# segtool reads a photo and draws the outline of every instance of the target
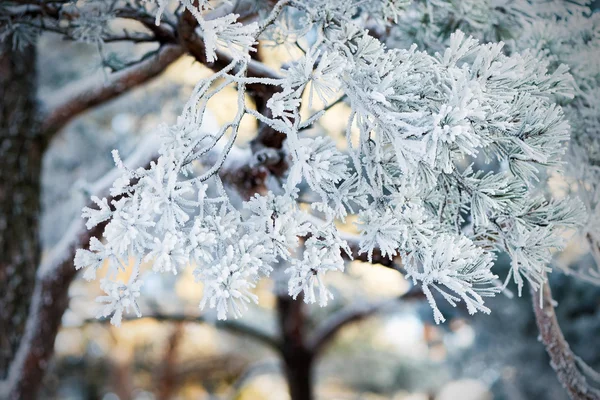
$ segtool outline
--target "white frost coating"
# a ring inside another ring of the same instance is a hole
[[[344,270],[343,253],[351,254],[347,240],[335,223],[351,215],[358,216],[359,248],[370,260],[376,250],[386,257],[400,256],[408,277],[421,284],[439,322],[445,320],[435,300],[436,292],[453,305],[464,301],[469,312],[489,312],[483,300],[503,290],[491,268],[497,252],[506,251],[512,258],[511,276],[520,290],[526,280],[536,289],[543,283],[551,252],[562,245],[562,231],[581,222],[580,204],[568,198],[561,201],[544,198],[536,187],[547,166],[559,167],[570,129],[559,103],[573,98],[573,79],[565,65],[543,58],[535,51],[507,52],[503,43],[483,43],[457,30],[444,45],[429,53],[411,45],[403,49],[389,48],[365,31],[355,13],[364,2],[319,0],[280,2],[261,24],[242,25],[233,14],[204,21],[204,2],[197,8],[186,0],[180,1],[197,19],[209,61],[225,55],[229,65],[199,82],[175,126],[164,127],[159,159],[148,168],[126,169],[115,156],[120,172],[110,192],[121,197],[117,200],[94,199],[99,208],[83,210],[89,227],[105,220],[104,243],[92,242],[89,251],[79,250],[75,261],[77,268],[87,268],[86,277],[93,278],[100,262],[107,261],[111,268],[102,285],[108,294],[99,300],[106,304],[101,314],[119,323],[123,312],[130,308],[139,314],[135,301],[141,283],[135,270],[128,282],[114,282],[116,271],[129,268],[127,260],[152,261],[156,272],[177,273],[189,264],[205,288],[201,307],[215,308],[218,318],[239,317],[257,298],[252,291],[258,280],[286,264],[289,295],[325,306],[332,296],[323,279],[328,272]],[[227,196],[219,175],[255,165],[251,151],[234,147],[241,122],[246,113],[286,136],[284,148],[290,168],[279,186],[265,195],[256,194],[238,210]],[[293,33],[301,36],[316,31],[302,57],[289,61],[279,76],[248,58],[260,34],[273,35],[268,25],[292,7],[304,14],[305,29]],[[346,131],[347,151],[341,152],[331,138],[304,134],[328,110],[327,103],[343,97],[351,109]],[[234,119],[207,132],[200,129],[209,100],[228,85],[237,88]],[[363,11],[382,24],[403,19],[405,2],[371,1]],[[249,85],[275,85],[278,89],[267,103],[271,115],[263,115],[246,105],[245,92]],[[310,209],[298,206],[304,198],[312,199]],[[205,167],[200,173],[194,166],[200,162]]]
[[[255,51],[256,39],[259,27],[257,23],[252,23],[244,25],[236,21],[240,15],[229,13],[209,19],[204,18],[203,11],[213,8],[207,0],[194,1],[186,0],[178,0],[179,3],[195,17],[198,23],[198,28],[204,41],[206,56],[207,61],[213,63],[216,59],[216,52],[218,46],[226,47],[234,58],[244,57],[249,59],[248,52]],[[161,18],[166,8],[170,2],[167,0],[149,0],[157,3],[158,7],[156,14],[156,25],[160,25]],[[223,8],[230,8],[226,6],[220,6]]]

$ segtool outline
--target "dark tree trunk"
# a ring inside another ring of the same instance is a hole
[[[312,357],[305,353],[302,354],[298,354],[292,357],[284,359],[286,370],[286,379],[287,379],[290,392],[290,396],[292,400],[313,400],[312,365]]]
[[[0,166],[0,380],[7,376],[8,368],[22,337],[34,288],[36,272],[40,259],[40,246],[39,237],[41,164],[44,147],[37,120],[38,110],[36,99],[36,50],[34,44],[19,50],[11,48],[11,37],[3,47],[0,43],[0,158],[2,162]]]
[[[282,352],[286,376],[289,388],[291,400],[313,400],[313,392],[312,369],[314,357],[307,348],[305,342],[305,324],[304,305],[302,299],[294,300],[286,295],[277,297],[277,308],[282,339]]]

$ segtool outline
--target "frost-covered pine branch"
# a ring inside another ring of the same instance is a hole
[[[599,14],[591,11],[588,1],[565,2],[550,0],[532,0],[524,2],[502,1],[492,3],[474,0],[467,2],[435,1],[436,7],[428,7],[426,2],[417,1],[412,3],[409,12],[402,14],[403,22],[393,26],[387,43],[396,46],[414,42],[431,51],[437,50],[447,42],[453,29],[459,28],[482,40],[506,40],[510,51],[530,51],[536,58],[547,62],[549,71],[554,73],[564,64],[569,64],[569,71],[573,78],[574,99],[557,99],[571,126],[569,148],[564,159],[564,171],[567,190],[581,199],[585,206],[587,222],[579,234],[589,243],[591,252],[600,268],[600,236],[597,228],[600,211],[597,205],[599,196],[598,151],[600,147],[598,95],[599,89],[598,53],[600,44]],[[584,271],[574,270],[568,271],[582,278],[595,283],[600,283],[600,273],[596,268]]]
[[[565,229],[576,227],[583,219],[579,200],[547,198],[539,189],[548,169],[560,169],[571,131],[561,105],[579,101],[579,87],[561,58],[540,57],[539,48],[528,50],[515,43],[484,43],[458,29],[489,38],[485,27],[495,20],[477,20],[476,8],[444,11],[465,13],[464,23],[434,46],[416,31],[404,39],[426,44],[427,48],[388,46],[365,29],[365,23],[396,26],[422,8],[397,1],[281,1],[256,21],[242,23],[232,14],[209,20],[205,18],[209,3],[181,0],[182,8],[198,22],[197,32],[205,44],[207,62],[214,62],[220,54],[227,54],[227,65],[198,83],[176,124],[165,128],[159,159],[145,169],[123,169],[111,192],[114,200],[95,199],[99,209],[84,209],[89,226],[108,221],[101,241],[76,254],[76,267],[86,269],[85,278],[95,278],[97,270],[107,263],[102,314],[117,323],[128,307],[138,313],[135,300],[141,286],[140,264],[149,262],[155,272],[177,273],[184,268],[193,268],[196,279],[205,285],[201,306],[216,309],[218,318],[239,317],[257,298],[252,291],[258,281],[280,268],[288,277],[289,295],[325,306],[332,296],[324,278],[328,273],[345,269],[342,254],[351,254],[340,225],[349,214],[357,216],[361,251],[370,259],[374,252],[401,259],[408,278],[421,285],[434,311],[436,323],[444,320],[436,302],[464,303],[469,312],[489,312],[484,299],[501,291],[502,285],[492,268],[498,252],[508,252],[513,262],[510,276],[520,291],[526,280],[535,288],[542,286],[553,251],[563,246]],[[286,137],[284,149],[289,167],[283,181],[235,208],[218,174],[230,163],[241,121],[246,114]],[[259,39],[280,40],[302,41],[303,56],[287,60],[278,78],[248,77],[250,57]],[[211,99],[225,87],[234,87],[238,92],[234,118],[213,133],[199,130]],[[340,97],[351,110],[344,139],[315,134],[310,130]],[[247,85],[271,85],[277,89],[267,103],[268,113],[255,110],[245,97]],[[510,9],[520,27],[541,16],[532,16],[529,5]],[[282,22],[289,12],[303,22],[301,29]],[[301,195],[313,198],[310,209],[300,207]],[[124,269],[131,276],[126,282],[115,279]],[[160,0],[157,21],[168,3]],[[396,38],[404,33],[390,30]]]

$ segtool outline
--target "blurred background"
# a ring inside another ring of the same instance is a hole
[[[159,275],[146,268],[141,303],[144,318],[126,321],[118,328],[95,318],[95,297],[101,294],[97,282],[87,282],[79,277],[70,287],[71,302],[55,344],[55,356],[44,381],[41,399],[263,399],[284,400],[289,398],[281,353],[275,347],[288,338],[280,337],[278,324],[282,316],[300,318],[306,332],[317,332],[348,311],[370,309],[332,335],[311,361],[314,389],[319,399],[470,400],[501,399],[568,399],[557,379],[538,336],[528,292],[521,298],[498,297],[488,301],[493,314],[469,316],[465,309],[448,307],[442,310],[449,320],[443,325],[434,325],[429,306],[396,269],[358,262],[349,262],[345,273],[327,275],[336,298],[328,307],[284,304],[277,280],[263,280],[255,291],[261,301],[240,319],[217,322],[215,316],[198,309],[203,287],[195,283],[190,270],[177,276]],[[44,159],[42,237],[45,255],[57,244],[67,228],[67,221],[79,214],[86,198],[85,187],[114,166],[110,152],[115,147],[125,157],[161,123],[173,122],[198,79],[211,73],[192,59],[184,57],[168,69],[159,79],[77,119],[63,131]],[[560,323],[572,349],[594,368],[600,367],[600,289],[555,271],[550,278]],[[49,32],[40,37],[38,58],[42,98],[49,103],[70,89],[68,83],[84,78],[102,80],[101,57],[95,44],[66,42]],[[343,131],[349,110],[341,103],[322,122],[320,128],[339,138],[343,147]],[[213,103],[208,124],[218,125],[231,117],[228,105],[236,92],[228,88]],[[574,262],[593,264],[592,259],[580,258],[580,250],[574,242],[556,261],[566,266]],[[111,51],[134,58],[147,52],[143,45],[122,45],[111,45]],[[252,137],[255,128],[253,120],[243,120],[241,145]],[[261,48],[265,62],[278,59],[273,49]],[[508,258],[498,258],[498,274],[508,271]]]

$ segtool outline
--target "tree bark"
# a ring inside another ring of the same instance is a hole
[[[23,334],[35,282],[36,271],[40,260],[40,244],[38,234],[40,214],[41,170],[42,157],[45,145],[37,123],[38,111],[36,99],[36,50],[34,44],[21,49],[13,49],[9,37],[4,46],[0,45],[0,159],[2,163],[0,170],[0,379],[4,379],[7,375],[9,365],[14,356]]]
[[[307,347],[305,341],[305,325],[304,304],[301,298],[294,300],[290,297],[286,295],[277,296],[277,309],[281,334],[282,357],[284,362],[286,378],[288,383],[291,400],[311,400],[314,398],[313,391],[313,355]]]

